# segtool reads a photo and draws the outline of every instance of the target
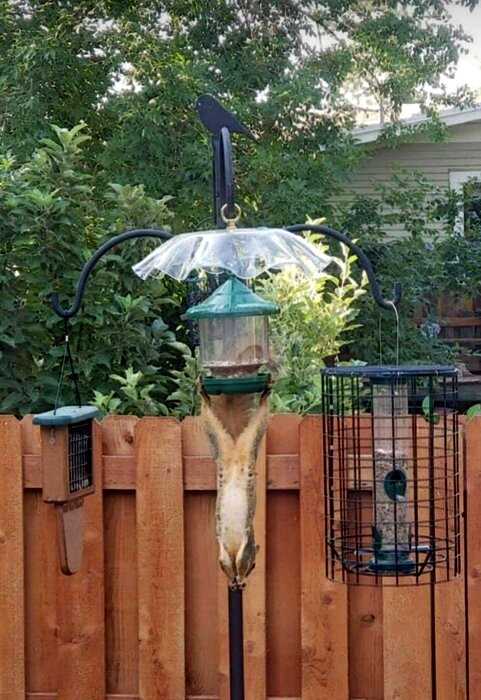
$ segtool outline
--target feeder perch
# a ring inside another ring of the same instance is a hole
[[[265,389],[269,381],[269,373],[259,373],[259,369],[270,362],[268,316],[279,311],[278,306],[261,298],[236,278],[230,278],[202,303],[188,309],[184,318],[199,321],[200,343],[200,359],[202,367],[209,374],[203,378],[204,389],[211,394],[230,394],[259,392]]]
[[[457,373],[455,367],[439,366],[382,367],[364,366],[345,366],[323,370],[323,403],[326,535],[327,554],[326,573],[329,578],[355,584],[372,584],[382,579],[385,585],[417,585],[451,580],[460,573],[462,544],[457,397]]]
[[[43,500],[55,504],[57,512],[59,552],[61,571],[69,576],[79,570],[82,558],[84,525],[83,512],[83,498],[95,491],[92,451],[92,429],[93,419],[99,415],[99,410],[90,406],[67,406],[35,416],[33,423],[40,426]]]

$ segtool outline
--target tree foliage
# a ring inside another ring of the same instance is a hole
[[[83,161],[82,148],[88,137],[82,124],[70,130],[54,128],[54,137],[44,139],[32,158],[22,163],[7,155],[0,163],[0,280],[2,290],[0,324],[0,411],[39,411],[54,404],[60,367],[64,351],[64,324],[51,312],[49,296],[56,291],[65,306],[71,302],[80,269],[98,245],[107,237],[135,224],[139,226],[162,225],[171,218],[167,200],[147,197],[142,186],[111,184],[100,190],[95,188],[95,180]],[[151,401],[157,401],[157,412],[166,412],[164,401],[174,386],[169,380],[169,369],[178,365],[187,349],[175,336],[168,323],[176,327],[183,291],[170,282],[137,282],[129,267],[150,244],[137,244],[135,250],[124,247],[121,253],[114,252],[92,275],[81,314],[72,321],[70,335],[79,364],[84,400],[91,400],[94,389],[108,393],[116,383],[111,374],[122,375],[132,363],[143,371],[147,384],[156,379]],[[73,400],[72,387],[67,385],[62,399]]]
[[[468,40],[462,30],[449,22],[448,3],[441,0],[322,0],[245,1],[241,0],[152,1],[90,0],[80,3],[52,0],[8,0],[2,5],[0,46],[3,57],[0,76],[0,120],[5,140],[18,152],[29,154],[39,138],[47,135],[49,122],[71,128],[84,119],[91,135],[90,156],[111,181],[127,184],[142,182],[150,196],[173,195],[174,229],[189,228],[210,221],[210,169],[208,161],[208,137],[192,112],[197,96],[207,92],[218,96],[260,137],[256,144],[237,138],[239,199],[247,219],[273,223],[302,221],[324,208],[329,213],[328,201],[361,153],[353,149],[349,131],[355,117],[350,90],[359,81],[389,115],[396,117],[403,102],[419,102],[431,110],[441,98],[446,103],[468,98],[466,91],[447,97],[439,84],[440,76],[451,73]]]
[[[258,285],[262,295],[276,302],[281,311],[271,319],[271,332],[276,366],[273,374],[275,381],[271,405],[273,410],[280,412],[293,412],[301,414],[321,411],[321,370],[325,365],[325,361],[337,357],[341,349],[351,342],[352,333],[357,327],[356,321],[359,311],[358,301],[365,292],[367,279],[363,276],[359,282],[353,277],[352,270],[356,259],[343,244],[340,256],[334,258],[330,268],[333,272],[316,279],[308,279],[291,268],[269,276]],[[311,235],[311,240],[319,243],[320,236]]]
[[[401,282],[403,291],[399,317],[400,360],[406,362],[443,362],[454,359],[456,348],[443,343],[439,337],[441,320],[438,316],[438,301],[443,296],[449,296],[456,305],[456,299],[479,296],[481,292],[481,219],[475,214],[470,221],[469,235],[463,236],[456,233],[455,220],[469,193],[466,189],[464,195],[436,186],[421,173],[397,168],[390,182],[379,185],[371,196],[356,197],[350,206],[340,207],[337,213],[337,224],[359,237],[372,261],[386,297],[391,297],[395,282]],[[395,362],[397,358],[397,329],[395,315],[379,309],[367,294],[361,301],[360,317],[363,329],[353,330],[352,346],[356,348],[355,356],[371,362]],[[386,242],[386,233],[392,226],[404,228],[405,235]]]
[[[238,197],[247,224],[289,224],[326,214],[331,222],[355,222],[352,211],[338,212],[331,202],[363,151],[354,147],[350,131],[356,118],[351,93],[359,83],[395,119],[403,102],[417,101],[433,111],[439,102],[460,104],[470,99],[468,90],[446,97],[439,78],[453,69],[467,42],[463,31],[450,23],[446,0],[343,0],[219,1],[89,0],[6,0],[0,4],[0,126],[2,137],[0,168],[0,353],[0,410],[22,412],[43,409],[54,401],[56,376],[62,355],[63,326],[50,310],[46,298],[58,290],[64,303],[69,303],[81,266],[99,243],[129,226],[169,224],[174,232],[205,226],[211,219],[210,139],[196,118],[193,105],[200,94],[213,93],[254,131],[257,142],[235,136]],[[170,282],[136,282],[129,268],[149,247],[138,243],[113,253],[92,276],[82,315],[73,323],[74,350],[80,360],[84,396],[97,392],[97,403],[108,409],[161,413],[171,409],[173,400],[194,409],[190,388],[196,360],[186,349],[179,315],[184,291]],[[438,138],[443,136],[434,111],[431,127]],[[375,227],[375,219],[358,230]]]

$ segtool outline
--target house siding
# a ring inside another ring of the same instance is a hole
[[[449,128],[449,141],[442,143],[430,143],[423,141],[402,145],[395,149],[368,147],[366,157],[357,169],[353,170],[346,182],[345,196],[336,199],[337,204],[351,199],[353,195],[374,195],[376,186],[380,184],[389,182],[396,168],[401,167],[408,170],[421,172],[429,181],[442,188],[449,188],[449,175],[451,171],[481,170],[481,121]],[[405,232],[402,227],[390,227],[386,232],[389,237],[401,235]]]

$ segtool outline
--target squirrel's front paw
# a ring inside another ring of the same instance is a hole
[[[272,383],[269,383],[263,391],[260,397],[260,402],[262,403],[266,402],[270,395],[272,390]]]

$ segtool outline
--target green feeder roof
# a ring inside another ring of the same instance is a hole
[[[64,406],[54,410],[35,415],[33,421],[35,425],[54,427],[76,424],[82,422],[93,419],[100,416],[100,412],[95,406],[87,405],[81,406]]]
[[[189,320],[195,320],[219,317],[234,317],[266,315],[280,312],[277,304],[265,300],[253,292],[243,283],[239,279],[232,277],[215,290],[205,301],[187,310],[184,317]]]

